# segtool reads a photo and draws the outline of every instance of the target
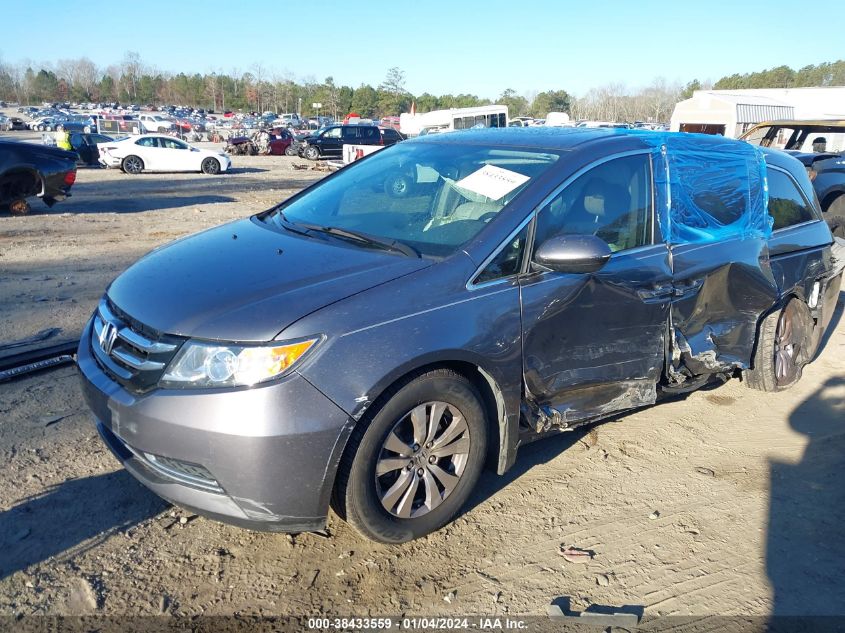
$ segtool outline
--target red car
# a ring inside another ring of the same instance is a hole
[[[285,151],[292,143],[294,139],[290,131],[286,129],[276,128],[270,132],[271,136],[270,145],[270,155],[285,155]]]

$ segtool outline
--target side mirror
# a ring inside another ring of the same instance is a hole
[[[606,264],[612,253],[607,243],[594,235],[560,235],[544,241],[535,252],[533,259],[536,264],[552,271],[564,273],[589,273],[598,271]]]

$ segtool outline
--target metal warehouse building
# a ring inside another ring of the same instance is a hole
[[[845,87],[812,87],[807,88],[727,90],[705,90],[695,91],[692,97],[677,104],[671,118],[671,130],[715,134],[736,138],[755,124],[763,121],[783,119],[845,119]]]

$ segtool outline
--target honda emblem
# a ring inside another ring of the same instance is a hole
[[[105,321],[98,338],[101,349],[108,355],[111,353],[117,336],[117,327],[112,323]]]

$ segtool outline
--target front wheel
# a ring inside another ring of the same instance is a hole
[[[798,299],[791,299],[783,309],[770,314],[761,322],[753,362],[753,368],[746,371],[745,376],[749,387],[766,392],[784,391],[798,382],[802,374],[803,366],[810,361],[814,352],[813,345],[812,317],[806,304]]]
[[[317,147],[313,146],[310,146],[305,149],[304,155],[307,159],[312,160],[316,160],[320,158],[320,153]]]
[[[91,128],[90,126],[86,126],[83,128],[83,132],[86,134],[90,134],[91,132]]]
[[[143,162],[138,156],[131,155],[123,159],[121,166],[124,172],[129,174],[136,175],[142,173],[144,166]]]
[[[362,421],[350,439],[339,467],[333,505],[337,513],[368,539],[385,543],[400,543],[421,537],[440,528],[453,518],[467,500],[480,475],[486,454],[487,431],[484,408],[477,390],[465,377],[446,368],[427,372],[389,391],[387,400],[368,421]]]
[[[292,143],[285,148],[285,155],[290,157],[298,155],[297,154],[297,150]]]
[[[204,159],[201,165],[201,169],[203,173],[211,175],[215,175],[220,173],[221,167],[219,162],[213,158],[209,157]]]

